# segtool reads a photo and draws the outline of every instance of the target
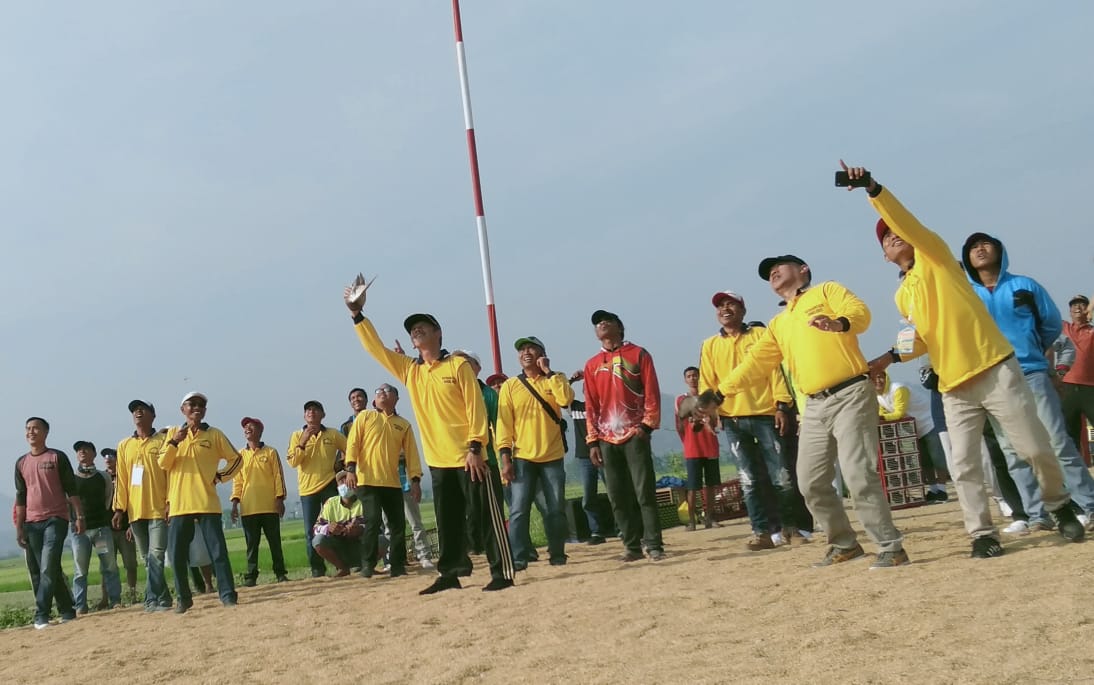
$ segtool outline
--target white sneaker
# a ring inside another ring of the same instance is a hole
[[[46,628],[50,625],[49,624],[48,622],[43,622],[35,621],[34,626],[35,630],[41,630]]]
[[[775,533],[771,534],[771,538],[772,542],[775,546],[781,546],[784,542],[780,531]]]
[[[426,570],[433,570],[436,568],[434,562],[427,558],[419,560],[419,563],[422,568]]]
[[[1085,530],[1089,531],[1094,529],[1094,525],[1092,523],[1090,515],[1086,514],[1078,514],[1077,518],[1083,526]]]
[[[1026,535],[1030,532],[1028,523],[1023,520],[1016,520],[1009,525],[1002,532],[1013,535]]]
[[[798,530],[798,534],[807,541],[811,541],[813,537],[813,532],[801,530]]]

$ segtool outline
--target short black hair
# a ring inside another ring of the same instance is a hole
[[[355,387],[349,391],[348,396],[347,394],[347,399],[350,399],[355,392],[359,392],[363,394],[368,398],[368,393],[364,389],[359,387]]]
[[[696,373],[700,373],[700,371],[697,367],[693,366],[689,366],[684,369],[683,373],[686,374],[690,371],[695,371]]]
[[[25,424],[28,424],[33,421],[37,421],[41,423],[44,427],[48,433],[50,429],[50,423],[44,419],[40,417],[35,416],[31,416],[26,420]]]

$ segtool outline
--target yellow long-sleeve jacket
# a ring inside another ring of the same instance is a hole
[[[286,492],[281,459],[276,449],[263,443],[256,449],[246,447],[241,450],[242,467],[233,480],[231,500],[240,503],[240,512],[242,516],[276,513],[276,500],[286,498]]]
[[[356,472],[358,486],[401,488],[399,470],[400,454],[405,455],[407,479],[422,478],[422,467],[411,424],[404,418],[395,414],[389,416],[379,411],[366,410],[358,413],[351,427],[347,441],[346,462],[347,469]]]
[[[470,443],[476,443],[482,447],[484,456],[489,437],[486,407],[473,370],[465,359],[444,353],[441,359],[431,363],[403,355],[386,348],[368,319],[358,315],[355,319],[355,329],[364,348],[407,388],[414,413],[419,424],[426,463],[435,468],[463,468]]]
[[[904,362],[929,352],[932,366],[939,378],[938,388],[940,392],[950,391],[1013,354],[1014,350],[968,281],[959,261],[942,238],[922,225],[887,189],[883,188],[878,196],[869,200],[891,231],[915,248],[915,263],[907,272],[895,295],[897,310],[916,328],[916,344],[912,353],[900,356]]]
[[[130,521],[162,519],[165,515],[168,489],[168,475],[159,464],[159,458],[167,438],[166,432],[159,431],[146,438],[141,438],[134,434],[120,442],[117,447],[117,477],[112,506],[114,510],[126,512]]]
[[[511,450],[514,458],[540,463],[551,462],[563,458],[565,454],[560,426],[557,420],[548,416],[542,404],[531,394],[518,377],[507,379],[500,389],[497,428],[497,442],[499,450]],[[556,417],[561,417],[561,409],[569,407],[574,398],[573,390],[564,373],[555,373],[550,376],[541,376],[525,379],[551,407]]]
[[[345,452],[347,444],[346,437],[336,429],[323,426],[319,433],[310,437],[306,444],[301,445],[302,429],[293,432],[290,438],[287,455],[288,464],[297,470],[299,494],[303,496],[313,495],[321,491],[335,479],[334,465],[339,452]]]
[[[220,430],[203,423],[196,434],[188,433],[175,447],[170,441],[176,439],[180,429],[174,427],[169,430],[158,460],[160,466],[168,475],[168,500],[171,517],[194,514],[220,514],[223,510],[214,485],[232,479],[242,465],[242,459],[230,441]],[[222,470],[217,470],[221,461],[227,462],[227,467]]]
[[[763,335],[763,328],[750,328],[735,335],[720,333],[705,340],[701,346],[699,392],[719,389],[720,381],[743,361],[753,346]],[[735,395],[728,396],[719,408],[719,415],[729,417],[766,416],[775,414],[777,402],[791,404],[793,400],[781,369],[777,367],[770,377],[770,383],[751,385]]]
[[[727,397],[747,388],[770,383],[772,375],[784,359],[799,391],[808,395],[816,394],[853,377],[867,373],[868,365],[858,345],[858,336],[868,328],[871,314],[864,302],[842,285],[829,281],[806,289],[787,302],[785,310],[774,317],[741,363],[723,379],[718,389]],[[847,332],[826,332],[809,325],[810,320],[819,315],[825,315],[833,319],[846,318],[850,326]]]

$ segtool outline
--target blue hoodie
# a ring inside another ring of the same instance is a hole
[[[1046,353],[1062,332],[1062,321],[1057,307],[1047,292],[1038,282],[1026,276],[1012,274],[1008,271],[1009,261],[1006,249],[998,239],[982,233],[975,233],[968,238],[962,250],[962,263],[974,290],[986,306],[1002,332],[1015,349],[1017,358],[1025,374],[1048,371]],[[1000,272],[995,287],[990,289],[982,284],[976,271],[968,260],[973,244],[982,240],[988,240],[996,244],[1000,252]]]

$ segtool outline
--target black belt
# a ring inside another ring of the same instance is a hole
[[[812,400],[823,399],[831,396],[842,390],[852,386],[858,383],[866,381],[869,376],[865,375],[856,376],[813,394],[808,394],[807,397]]]

